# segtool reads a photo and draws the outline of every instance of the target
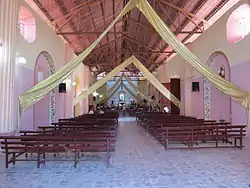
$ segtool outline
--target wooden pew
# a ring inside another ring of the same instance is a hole
[[[164,141],[164,145],[166,149],[180,149],[180,147],[175,147],[169,148],[169,142],[172,141],[176,141],[181,142],[185,141],[186,144],[187,142],[188,149],[207,148],[221,148],[232,147],[243,148],[243,138],[246,134],[246,125],[214,125],[212,131],[212,135],[211,132],[211,126],[208,126],[204,125],[202,126],[179,127],[164,127],[162,131],[161,135]],[[207,144],[203,146],[202,144],[196,144],[199,142],[203,143],[205,139],[206,142],[211,142],[216,144],[214,145],[208,146]],[[229,143],[234,145],[232,145],[226,146],[224,143]],[[229,141],[229,139],[233,139],[233,141]],[[237,142],[238,140],[239,144],[238,146]],[[221,143],[222,145],[219,144]]]
[[[7,169],[11,162],[14,166],[17,161],[34,161],[34,159],[27,159],[29,158],[21,159],[19,158],[21,155],[29,153],[36,153],[37,157],[35,161],[37,162],[37,168],[39,168],[41,164],[45,164],[46,158],[46,154],[51,153],[57,154],[58,153],[66,153],[70,151],[74,154],[74,159],[70,160],[74,162],[75,169],[77,164],[80,160],[80,152],[106,152],[106,157],[107,167],[109,166],[110,152],[114,151],[114,147],[112,147],[112,143],[114,143],[113,137],[100,138],[96,137],[88,138],[83,138],[82,135],[65,135],[61,136],[49,135],[36,135],[30,136],[10,136],[0,137],[4,141],[1,141],[2,148],[5,152],[5,158],[6,162],[5,165]],[[9,158],[10,154],[13,157]],[[54,159],[57,161],[60,159]],[[59,160],[66,161],[61,159]]]
[[[169,142],[185,143],[184,147],[185,149],[187,145],[189,149],[198,148],[206,148],[210,142],[215,143],[215,147],[224,147],[228,143],[232,145],[225,147],[236,147],[243,148],[243,138],[246,134],[245,125],[230,125],[230,122],[217,122],[214,120],[208,120],[198,119],[191,117],[180,116],[174,115],[167,115],[159,113],[144,112],[137,115],[141,122],[140,124],[147,132],[153,136],[161,143],[167,148]],[[236,144],[238,140],[239,144]]]

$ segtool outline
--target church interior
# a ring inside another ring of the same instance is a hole
[[[0,0],[0,183],[0,188],[150,188],[250,188],[250,162],[250,84],[246,81],[250,79],[250,54],[248,50],[250,42],[250,0]]]

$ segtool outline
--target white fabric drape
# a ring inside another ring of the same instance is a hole
[[[118,73],[122,71],[122,70],[133,62],[133,56],[132,56],[126,60],[121,64],[114,69],[110,72],[103,78],[99,80],[92,85],[86,90],[73,99],[73,104],[77,104],[80,101],[85,98],[90,94],[97,90],[99,88],[104,84]]]
[[[126,76],[124,76],[127,82],[128,82],[130,86],[138,92],[138,94],[142,96],[143,98],[152,103],[156,103],[158,106],[158,102],[157,102],[153,100],[149,97],[148,96],[148,95],[143,92],[138,88],[140,87],[136,87],[130,79],[125,75]]]
[[[103,78],[100,80],[99,80],[91,86],[87,89],[89,90],[84,91],[79,95],[75,98],[73,99],[73,103],[76,104],[80,101],[99,88],[104,84],[110,79],[126,67],[132,63],[141,71],[144,77],[150,82],[166,97],[170,100],[177,106],[179,106],[180,102],[172,93],[155,78],[153,74],[149,72],[145,66],[134,56],[132,56],[126,60],[121,64],[119,65],[109,73]]]
[[[23,93],[19,96],[20,112],[21,116],[22,112],[33,104],[37,102],[43,98],[44,96],[55,88],[61,83],[69,77],[73,72],[82,62],[96,46],[103,38],[107,33],[115,24],[115,23],[134,7],[135,7],[136,3],[136,1],[130,0],[121,12],[116,18],[98,38],[85,50],[78,56],[70,61],[66,65],[44,80],[40,82],[27,91]],[[76,104],[78,103],[74,103],[74,105]]]

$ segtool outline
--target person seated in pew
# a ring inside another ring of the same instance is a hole
[[[104,112],[101,107],[98,107],[97,110],[98,114],[104,114]]]

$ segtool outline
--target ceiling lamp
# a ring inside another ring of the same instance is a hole
[[[74,80],[72,83],[72,86],[76,86],[77,84]]]

